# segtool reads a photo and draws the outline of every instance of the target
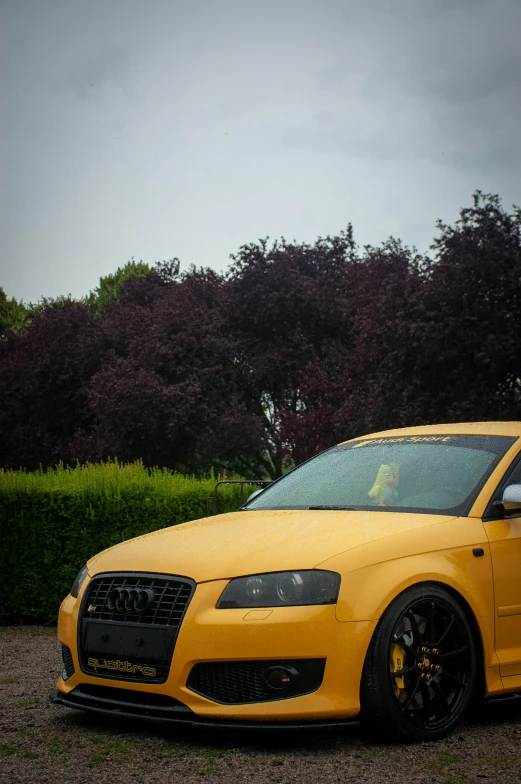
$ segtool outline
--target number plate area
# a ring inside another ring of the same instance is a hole
[[[135,682],[164,682],[167,678],[175,642],[176,630],[168,628],[147,627],[136,624],[123,624],[111,622],[101,622],[85,620],[83,626],[80,653],[80,662],[83,672],[99,677],[125,680]]]

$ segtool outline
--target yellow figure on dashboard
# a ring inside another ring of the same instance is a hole
[[[369,497],[375,501],[378,506],[391,506],[395,504],[398,499],[398,493],[396,489],[398,482],[398,464],[384,464],[379,467],[376,479],[372,488],[368,493]]]

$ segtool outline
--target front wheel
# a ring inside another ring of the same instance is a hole
[[[371,731],[394,739],[409,741],[437,740],[450,732],[462,719],[471,701],[476,679],[476,654],[472,631],[464,610],[449,592],[433,584],[424,584],[408,589],[394,600],[380,620],[367,653],[361,684],[361,717],[364,724]]]

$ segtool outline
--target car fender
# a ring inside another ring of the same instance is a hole
[[[407,588],[425,582],[437,582],[461,596],[474,615],[481,637],[486,668],[498,666],[494,643],[494,599],[491,555],[481,521],[460,518],[450,523],[457,525],[459,542],[454,542],[454,528],[451,535],[453,547],[434,548],[444,544],[447,523],[419,532],[413,532],[408,536],[394,537],[340,554],[316,566],[338,572],[342,578],[336,612],[338,621],[379,620],[392,601]]]

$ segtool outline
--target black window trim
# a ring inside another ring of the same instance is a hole
[[[495,505],[501,503],[504,490],[508,484],[511,476],[521,463],[521,452],[518,452],[514,457],[509,467],[501,479],[491,496],[491,498],[484,512],[482,519],[483,522],[505,519],[505,513]]]

